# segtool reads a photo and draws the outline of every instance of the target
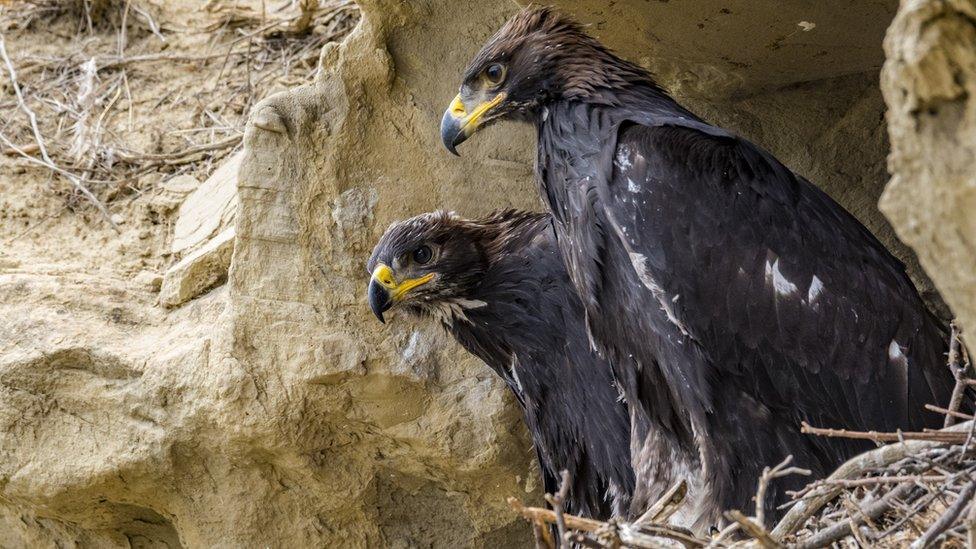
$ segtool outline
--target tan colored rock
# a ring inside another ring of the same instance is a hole
[[[887,116],[892,147],[888,165],[893,176],[879,204],[903,238],[918,252],[919,258],[966,330],[976,330],[976,270],[972,267],[976,253],[976,130],[976,4],[971,0],[904,0],[885,40],[885,47],[888,57],[882,76],[882,87],[889,109]]]
[[[200,186],[200,182],[192,176],[188,175],[180,175],[170,179],[164,183],[150,202],[150,208],[161,214],[166,214],[174,210],[180,206],[189,194],[196,190]]]
[[[166,272],[162,278],[160,292],[160,303],[167,307],[174,307],[200,295],[225,281],[233,253],[235,233],[234,227],[229,227],[191,252]]]
[[[150,271],[145,271],[145,270],[138,273],[133,280],[136,286],[154,292],[159,292],[163,281],[163,276],[157,273]]]
[[[202,184],[182,201],[174,227],[171,251],[175,253],[185,253],[205,243],[223,229],[231,225],[238,206],[237,195],[237,176],[244,153],[240,152],[230,157]]]

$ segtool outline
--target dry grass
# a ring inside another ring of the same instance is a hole
[[[15,170],[42,169],[52,176],[52,189],[65,195],[72,210],[87,201],[107,214],[105,205],[123,195],[141,192],[180,173],[204,177],[239,146],[247,114],[255,103],[270,94],[314,79],[319,51],[326,42],[343,39],[358,19],[358,10],[352,0],[261,2],[210,2],[205,5],[173,2],[163,7],[145,0],[31,0],[0,3],[0,55],[0,89],[0,162],[16,162]]]

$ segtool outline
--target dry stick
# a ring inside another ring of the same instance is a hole
[[[581,533],[575,532],[568,533],[569,541],[580,546],[597,549],[602,549],[603,545],[596,541]]]
[[[924,407],[927,410],[946,415],[947,417],[951,417],[966,420],[970,420],[974,419],[974,416],[949,409],[929,404],[925,404]],[[956,387],[965,387],[965,384],[957,384]]]
[[[964,368],[961,363],[961,349],[960,332],[954,320],[950,325],[951,330],[950,345],[948,356],[948,366],[955,379],[955,384],[950,399],[948,407],[949,412],[946,415],[944,422],[944,427],[948,427],[954,424],[956,418],[953,414],[958,411],[962,401],[966,384],[962,381],[966,378]]]
[[[901,517],[884,531],[873,535],[873,539],[880,540],[885,538],[895,532],[910,520],[917,516],[918,514],[940,496],[943,490],[941,488],[915,500],[914,504],[910,507],[897,501],[896,505],[907,511],[905,515]],[[913,527],[917,528],[913,523]]]
[[[911,549],[922,549],[929,546],[932,543],[944,532],[951,527],[967,505],[971,502],[974,492],[976,492],[976,480],[971,480],[969,484],[960,492],[958,498],[925,532],[925,533],[911,544]]]
[[[563,511],[563,504],[566,500],[570,486],[569,481],[569,471],[564,469],[561,473],[561,478],[560,489],[556,495],[545,494],[545,498],[551,505],[556,516],[556,520],[559,539],[557,545],[561,548],[566,547],[566,535],[567,531]]]
[[[816,428],[803,421],[801,428],[801,433],[830,437],[870,440],[878,442],[897,442],[911,440],[917,440],[947,443],[962,444],[966,439],[966,433],[941,430],[937,430],[918,432],[898,432],[854,431],[842,429]]]
[[[797,474],[807,476],[811,474],[810,470],[794,467],[787,467],[793,461],[793,456],[789,455],[780,463],[773,468],[765,467],[757,485],[757,490],[755,498],[755,508],[756,522],[764,528],[766,527],[765,516],[765,497],[769,484],[772,480],[793,474]]]
[[[36,115],[26,104],[16,76],[16,72],[5,47],[5,39],[0,33],[0,52],[8,71],[14,91],[21,109],[28,116],[39,151],[46,164],[66,176],[76,189],[97,208],[116,232],[120,232],[118,227],[112,219],[107,209],[82,183],[80,179],[76,176],[57,167],[49,156],[39,129]],[[8,142],[8,147],[18,151],[26,158],[37,161],[36,159],[28,154],[21,151]]]
[[[533,531],[536,549],[554,549],[547,539],[545,533],[547,529],[540,521],[532,521]]]
[[[121,58],[124,54],[124,51],[127,45],[127,32],[128,16],[131,5],[131,0],[126,0],[122,16],[120,30],[118,37],[118,54]]]
[[[968,534],[967,547],[973,548],[976,547],[976,504],[971,505],[971,506],[967,516],[967,524]]]
[[[969,423],[971,425],[967,435],[967,438],[965,442],[962,447],[962,453],[964,454],[968,453],[971,443],[973,439],[976,434],[976,420]]]
[[[641,526],[645,524],[658,523],[665,523],[681,506],[687,494],[687,484],[685,480],[681,480],[669,489],[637,519],[632,523],[636,526]]]
[[[512,508],[524,518],[532,522],[539,521],[550,524],[556,523],[555,513],[551,510],[534,507],[525,507],[517,498],[509,497],[507,501]],[[620,541],[629,547],[647,548],[656,548],[662,546],[649,535],[645,535],[639,532],[635,528],[623,527],[620,530]],[[706,542],[694,536],[681,531],[660,525],[652,526],[653,535],[672,539],[694,547],[704,547]],[[584,532],[598,532],[608,524],[597,520],[566,514],[564,518],[567,528]],[[645,525],[642,529],[648,529]]]
[[[796,544],[792,549],[811,549],[828,546],[852,533],[852,520],[838,523]],[[879,500],[869,505],[862,511],[865,517],[875,520],[889,510],[897,499],[906,495],[913,489],[917,487],[913,484],[904,484],[893,489]]]
[[[784,546],[775,540],[765,528],[744,515],[741,511],[736,510],[732,510],[725,513],[728,518],[738,524],[740,528],[752,537],[763,547],[767,549],[782,549]]]
[[[32,143],[27,145],[19,147],[13,148],[7,148],[3,149],[3,154],[7,156],[19,156],[23,154],[28,154],[35,153],[39,151],[39,147],[36,143]]]
[[[113,69],[132,64],[161,61],[188,62],[193,62],[202,61],[236,55],[245,55],[247,51],[243,49],[238,51],[230,51],[213,54],[197,55],[173,54],[165,53],[137,55],[128,57],[116,56],[102,56],[95,58],[99,63],[99,70]]]
[[[735,532],[740,529],[740,525],[736,522],[732,522],[716,535],[712,539],[708,544],[705,549],[710,549],[720,547],[724,547],[723,543],[725,539],[732,535]]]
[[[130,152],[119,151],[118,158],[123,161],[130,163],[136,163],[147,160],[158,162],[167,163],[184,159],[185,157],[204,152],[213,151],[235,146],[241,142],[243,136],[238,134],[217,142],[212,143],[189,148],[175,153],[157,154],[130,153]]]
[[[868,470],[885,467],[919,451],[939,446],[940,442],[928,440],[912,440],[894,445],[888,445],[863,453],[849,460],[836,469],[827,480],[851,479],[859,476]],[[792,534],[825,505],[836,497],[844,488],[840,486],[831,486],[821,493],[797,502],[778,523],[770,534],[774,539],[781,540]],[[967,432],[974,422],[966,422],[949,428],[942,433]]]
[[[900,476],[882,476],[848,480],[849,479],[827,480],[819,481],[812,483],[813,488],[829,485],[835,485],[847,488],[878,485],[885,484],[899,484],[905,482],[942,482],[950,478],[945,475],[904,475]]]
[[[146,21],[149,26],[151,32],[158,38],[165,43],[166,41],[165,37],[161,34],[160,29],[158,25],[153,19],[148,11],[144,10],[137,6],[133,7],[134,11],[143,17]]]

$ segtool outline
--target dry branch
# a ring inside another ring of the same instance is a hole
[[[939,446],[942,442],[930,440],[907,440],[902,443],[884,446],[864,453],[849,460],[839,467],[827,479],[831,481],[854,479],[874,469],[880,469],[912,455],[916,455],[927,449]],[[778,523],[771,533],[772,537],[777,540],[782,540],[796,532],[806,521],[842,492],[843,486],[826,484],[820,489],[797,502]],[[955,425],[940,432],[966,434],[973,422]]]
[[[955,502],[911,545],[911,549],[921,549],[927,547],[954,524],[965,508],[972,503],[973,496],[976,491],[976,480],[971,480],[960,493]]]
[[[704,547],[707,542],[679,529],[663,525],[644,525],[639,528],[626,524],[620,524],[617,530],[620,543],[629,547],[655,549],[663,545],[653,537],[668,538],[682,543],[690,547]],[[507,502],[521,516],[532,523],[539,522],[546,524],[557,524],[556,513],[552,510],[535,507],[525,507],[518,498],[510,497]],[[565,514],[564,519],[567,528],[581,532],[594,533],[604,531],[609,523],[597,520]]]
[[[780,549],[784,546],[775,540],[763,526],[736,510],[726,512],[727,517],[739,525],[740,529],[747,533],[759,543],[764,549]]]
[[[640,526],[645,524],[664,523],[680,508],[687,494],[687,485],[686,481],[682,480],[669,489],[636,520],[634,522],[635,525]]]
[[[765,495],[768,489],[769,483],[773,480],[795,474],[806,476],[811,474],[810,470],[789,466],[793,459],[793,455],[789,455],[780,463],[773,468],[765,467],[763,472],[758,482],[755,499],[756,521],[761,527],[765,528]]]
[[[962,362],[962,345],[960,337],[960,331],[956,323],[953,321],[950,325],[951,330],[949,351],[948,356],[948,366],[955,379],[955,383],[946,414],[944,427],[948,427],[954,424],[958,416],[956,415],[961,405],[964,395],[966,375],[965,368]]]
[[[552,507],[556,517],[557,528],[559,538],[558,543],[558,547],[566,547],[566,538],[567,530],[563,510],[563,505],[567,498],[570,486],[569,470],[563,470],[561,473],[560,489],[556,495],[545,494],[545,498]]]
[[[927,404],[923,407],[927,410],[942,414],[951,417],[959,419],[968,420],[974,419],[974,416],[949,409],[940,407],[933,405]],[[963,383],[956,386],[965,386]]]
[[[837,541],[856,531],[856,527],[863,519],[872,520],[876,519],[892,508],[896,500],[902,497],[915,487],[913,484],[902,484],[887,494],[880,500],[872,503],[867,508],[860,511],[861,517],[836,523],[795,545],[793,549],[811,549],[828,546]]]
[[[946,431],[898,432],[854,431],[841,429],[817,428],[803,422],[801,428],[801,433],[830,437],[869,440],[877,442],[896,442],[912,440],[957,444],[961,444],[966,441],[967,433],[963,432]]]

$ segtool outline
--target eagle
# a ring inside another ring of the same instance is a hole
[[[541,198],[551,213],[559,250],[583,305],[587,336],[610,365],[633,416],[632,462],[638,479],[631,504],[640,507],[681,479],[687,479],[689,495],[677,521],[699,532],[720,522],[724,509],[753,510],[752,497],[762,470],[792,455],[796,463],[823,477],[843,461],[871,446],[863,441],[818,438],[801,434],[801,421],[824,427],[887,431],[941,426],[942,418],[922,410],[925,403],[947,403],[954,381],[945,364],[945,326],[927,309],[902,265],[859,221],[827,195],[756,144],[701,119],[670,96],[646,70],[615,55],[571,19],[551,9],[530,7],[518,12],[483,46],[464,71],[460,91],[442,116],[441,140],[450,152],[480,129],[505,118],[527,122],[537,130],[536,181]],[[806,480],[796,476],[770,486],[764,516],[774,519],[786,493]]]
[[[546,492],[554,494],[559,490],[559,475],[565,469],[569,474],[570,484],[565,509],[571,513],[604,520],[628,513],[635,480],[630,460],[630,420],[627,407],[620,399],[609,365],[589,348],[583,318],[583,307],[568,278],[548,215],[507,209],[473,221],[442,211],[423,214],[391,225],[377,243],[367,264],[370,280],[367,293],[371,309],[381,322],[387,309],[395,308],[413,316],[434,322],[446,329],[467,351],[484,361],[512,390],[521,408],[536,450]]]

